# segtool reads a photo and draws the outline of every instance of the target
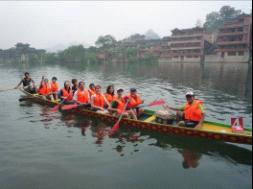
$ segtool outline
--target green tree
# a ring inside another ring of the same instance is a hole
[[[233,7],[229,6],[224,6],[217,12],[212,12],[208,14],[207,14],[206,18],[206,22],[204,24],[204,28],[208,31],[212,32],[216,31],[221,27],[224,22],[224,21],[235,18],[244,12],[240,11],[242,10],[237,10]]]
[[[102,47],[110,47],[112,46],[117,42],[115,38],[111,35],[106,35],[104,36],[100,36],[95,43],[97,45],[95,46]]]
[[[59,53],[59,59],[61,62],[68,63],[80,63],[84,61],[84,57],[85,49],[83,46],[84,45],[78,45],[76,46],[72,46],[63,51]]]
[[[220,9],[219,14],[220,12],[220,16],[223,21],[235,18],[239,15],[243,13],[242,12],[241,10],[237,10],[233,7],[228,6],[224,6]]]

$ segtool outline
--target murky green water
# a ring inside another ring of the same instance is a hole
[[[0,93],[0,189],[17,188],[21,189],[36,188],[71,188],[75,189],[79,188],[92,189],[100,188],[117,189],[172,189],[176,188],[195,189],[211,188],[226,189],[240,188],[244,189],[252,188],[252,148],[249,146],[229,144],[205,140],[171,136],[123,127],[115,138],[109,138],[103,134],[113,124],[75,115],[63,115],[59,113],[52,114],[49,108],[27,102],[18,102],[20,94],[17,90],[4,93]],[[161,97],[166,99],[169,104],[177,106],[184,102],[184,94],[187,89],[193,89],[199,98],[205,102],[207,117],[210,120],[229,123],[231,115],[237,115],[245,117],[246,126],[250,127],[252,123],[252,70],[245,64],[237,64],[229,65],[211,64],[203,66],[195,64],[144,65],[99,65],[62,67],[56,66],[6,66],[0,65],[0,88],[8,88],[16,85],[24,71],[29,70],[37,84],[43,74],[48,77],[55,75],[60,79],[62,85],[64,80],[72,78],[85,79],[86,83],[93,82],[105,86],[112,83],[119,87],[125,88],[136,87],[141,91],[144,99],[148,102]],[[192,166],[187,169],[182,166],[185,159]]]

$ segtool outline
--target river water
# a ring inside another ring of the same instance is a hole
[[[124,125],[113,139],[104,135],[105,131],[113,124],[77,115],[63,115],[59,113],[51,114],[50,108],[27,102],[18,102],[20,95],[19,91],[0,92],[0,189],[57,188],[76,189],[80,188],[91,189],[103,188],[114,189],[199,189],[207,188],[228,189],[238,188],[247,189],[252,188],[252,150],[251,146],[231,144],[200,139],[190,139],[186,137],[171,136],[129,128]],[[207,64],[202,66],[198,64],[169,64],[165,65],[141,64],[128,65],[122,64],[77,66],[34,66],[28,65],[8,66],[0,64],[0,89],[14,87],[20,80],[24,71],[29,71],[37,84],[43,74],[47,77],[57,76],[62,86],[63,81],[72,78],[83,79],[88,83],[92,82],[106,86],[113,83],[117,88],[128,89],[133,86],[138,89],[147,103],[160,97],[166,99],[167,103],[173,106],[179,106],[185,101],[184,94],[189,89],[194,90],[198,98],[204,101],[208,120],[226,123],[230,123],[230,116],[243,116],[247,127],[251,127],[252,121],[252,68],[245,64]]]

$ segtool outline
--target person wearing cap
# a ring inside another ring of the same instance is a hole
[[[137,89],[135,88],[131,88],[130,90],[130,94],[126,97],[124,98],[128,100],[129,100],[128,109],[131,109],[135,111],[137,116],[137,117],[142,114],[144,110],[137,107],[140,105],[144,103],[144,102],[139,95],[138,96]]]
[[[18,89],[23,83],[23,86],[24,90],[30,93],[35,94],[36,92],[36,88],[34,80],[31,78],[29,73],[27,71],[25,74],[24,72],[24,77],[20,82],[15,88],[16,89]]]
[[[57,100],[58,98],[58,94],[59,86],[57,82],[57,78],[55,77],[53,77],[51,81],[51,90],[54,100]]]
[[[187,101],[183,107],[179,109],[177,108],[173,108],[168,106],[164,106],[164,108],[176,111],[179,118],[184,120],[182,121],[180,121],[179,124],[180,126],[184,126],[190,128],[195,128],[199,129],[202,127],[204,120],[205,116],[204,105],[203,107],[203,102],[200,100],[195,99],[195,96],[193,92],[191,91],[190,91],[186,93],[186,99]]]
[[[131,110],[126,110],[127,107],[126,106],[127,101],[123,96],[124,90],[122,89],[118,89],[117,91],[117,95],[115,99],[112,101],[111,105],[112,109],[111,107],[109,110],[113,115],[120,116],[122,113],[124,117],[131,117],[133,119],[137,120],[137,118],[134,111],[130,109]]]

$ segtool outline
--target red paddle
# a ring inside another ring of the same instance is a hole
[[[58,111],[59,107],[65,102],[67,98],[65,99],[64,99],[57,105],[53,108],[52,109],[51,111],[54,113]],[[70,95],[69,94],[69,96],[70,96]]]
[[[148,105],[149,106],[147,107],[158,106],[162,105],[166,103],[163,99],[159,100],[153,102]]]
[[[119,125],[121,121],[123,118],[124,113],[128,105],[129,101],[127,101],[127,103],[125,105],[124,109],[121,114],[118,121],[116,123],[112,128],[110,132],[109,131],[109,136],[113,135],[119,128]]]
[[[56,105],[54,108],[53,107],[51,111],[54,113],[57,112],[60,106],[64,101],[64,99],[60,104]]]
[[[68,105],[64,105],[62,108],[62,110],[69,110],[77,108],[79,106],[76,104],[72,104]]]
[[[139,108],[148,107],[158,106],[162,105],[166,103],[163,99],[158,100],[154,101],[147,105],[140,105]]]

